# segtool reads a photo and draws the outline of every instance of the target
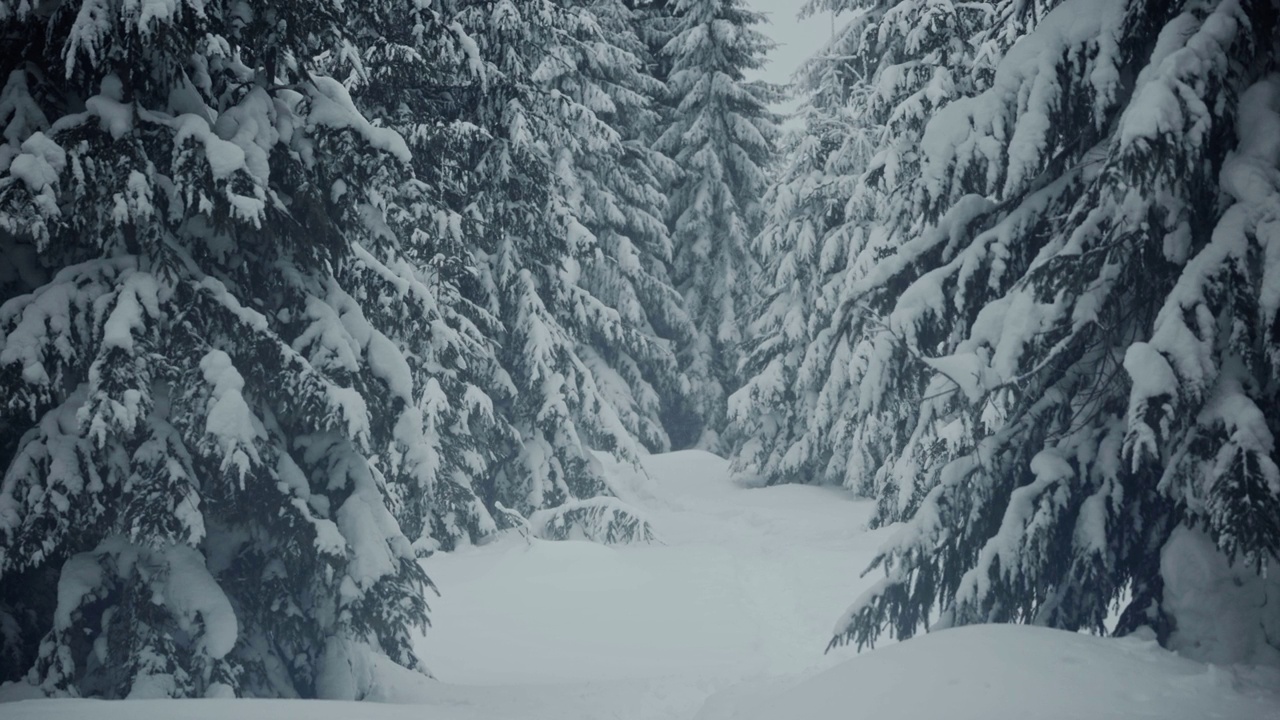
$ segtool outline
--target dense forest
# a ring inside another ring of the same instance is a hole
[[[868,571],[881,578],[838,622],[832,647],[990,621],[1151,637],[1217,662],[1280,662],[1280,69],[1280,5],[1274,0],[812,0],[805,11],[840,18],[788,88],[753,80],[771,48],[760,14],[738,0],[158,0],[0,0],[0,681],[24,681],[53,696],[364,698],[383,664],[426,672],[410,638],[429,624],[433,585],[419,559],[510,534],[617,544],[653,541],[654,529],[612,486],[600,458],[636,465],[647,454],[694,446],[730,457],[739,483],[837,485],[876,502],[873,526],[897,527]],[[776,105],[787,95],[800,103],[786,130]]]

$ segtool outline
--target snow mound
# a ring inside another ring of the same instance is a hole
[[[536,511],[528,520],[537,537],[548,540],[586,540],[611,545],[652,542],[656,539],[650,524],[637,510],[613,497],[597,497],[584,500],[574,500],[557,507]]]
[[[793,684],[733,688],[711,697],[696,720],[825,720],[838,717],[862,717],[889,720],[945,717],[949,720],[1051,720],[1161,718],[1262,720],[1280,718],[1280,675],[1269,669],[1222,668],[1189,660],[1160,648],[1153,640],[1104,638],[1036,627],[1005,625],[983,625],[950,629],[871,651]]]

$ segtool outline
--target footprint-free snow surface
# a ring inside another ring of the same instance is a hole
[[[662,542],[615,548],[577,541],[548,542],[511,534],[487,545],[434,556],[424,564],[443,595],[431,599],[433,627],[418,648],[437,678],[432,681],[393,667],[380,671],[379,703],[226,700],[117,702],[41,700],[0,705],[5,720],[58,717],[91,720],[209,719],[406,720],[829,720],[854,717],[881,720],[933,717],[1027,720],[1037,718],[1280,719],[1279,677],[1274,671],[1211,667],[1186,660],[1137,639],[1111,640],[1037,628],[990,626],[947,631],[858,655],[850,647],[823,654],[835,621],[860,589],[876,579],[858,577],[887,531],[866,532],[870,504],[830,488],[791,486],[748,489],[730,482],[725,461],[707,453],[686,451],[645,458],[643,471],[608,463],[616,493],[644,513]]]

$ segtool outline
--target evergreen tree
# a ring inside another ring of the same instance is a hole
[[[594,153],[604,157],[621,152],[619,134],[582,101],[604,102],[587,88],[581,99],[551,86],[582,57],[572,54],[596,20],[590,12],[537,0],[460,0],[449,6],[452,17],[467,33],[479,64],[478,80],[462,90],[457,120],[473,128],[458,166],[459,192],[452,207],[475,264],[475,278],[463,287],[463,298],[484,315],[475,321],[490,331],[498,367],[494,411],[516,439],[493,464],[480,495],[492,508],[504,508],[502,522],[521,522],[538,510],[560,507],[555,523],[587,521],[577,528],[590,537],[648,539],[651,531],[616,501],[602,500],[591,513],[572,512],[591,498],[612,496],[593,448],[635,461],[642,449],[633,433],[652,433],[654,426],[630,386],[644,390],[643,368],[628,367],[626,363],[646,353],[660,365],[662,348],[635,328],[625,327],[624,317],[584,279],[584,264],[594,262],[600,242],[583,221],[589,208],[584,193],[602,188],[582,186],[579,163]],[[594,362],[590,343],[598,337],[619,352],[633,353],[615,366],[633,374],[610,386],[597,379],[609,360]],[[608,222],[644,224],[643,206],[631,206],[626,217]],[[606,244],[600,256],[616,252]],[[534,531],[548,531],[550,520]]]
[[[753,251],[761,266],[764,300],[750,326],[751,340],[745,345],[744,386],[730,397],[729,411],[741,434],[733,456],[733,473],[751,483],[824,481],[839,484],[849,481],[841,472],[844,453],[832,451],[850,440],[831,441],[848,429],[839,416],[851,410],[831,401],[839,397],[848,378],[837,369],[847,363],[848,348],[832,327],[850,247],[862,240],[862,220],[866,215],[864,195],[854,198],[877,138],[878,124],[864,116],[869,93],[869,83],[859,83],[846,60],[862,26],[853,24],[799,69],[795,91],[803,99],[796,116],[798,127],[788,132],[780,154],[785,158],[764,197],[765,217],[762,230],[753,241]]]
[[[1273,129],[1280,120],[1276,71],[1276,4],[1267,0],[1161,3],[1067,0],[1060,3],[955,4],[951,17],[981,9],[973,23],[955,24],[962,51],[945,61],[953,85],[895,101],[880,148],[850,196],[868,199],[861,222],[868,244],[849,249],[845,281],[828,331],[850,350],[814,382],[843,385],[848,409],[836,416],[856,429],[856,443],[792,446],[812,463],[852,453],[846,483],[878,493],[881,521],[907,520],[874,562],[887,575],[851,607],[832,642],[872,643],[882,632],[905,638],[927,626],[1013,621],[1101,631],[1110,606],[1130,595],[1117,632],[1150,627],[1165,644],[1194,651],[1198,632],[1194,591],[1180,566],[1190,560],[1225,572],[1251,597],[1275,598],[1280,590],[1265,573],[1280,548],[1280,483],[1272,408],[1280,406],[1274,271],[1266,264],[1279,191]],[[918,34],[862,31],[850,65],[875,94],[898,86],[903,71],[877,61],[892,54],[869,40],[902,36],[907,53],[920,46]],[[1236,660],[1275,655],[1265,630],[1280,626],[1274,603],[1267,603],[1231,621],[1252,629]],[[947,10],[948,4],[902,2],[851,21],[876,23],[913,7]]]
[[[410,281],[402,251],[375,193],[401,187],[412,155],[400,135],[370,123],[326,70],[362,74],[358,40],[387,8],[380,3],[348,15],[337,2],[255,8],[239,3],[169,4],[0,2],[0,32],[7,40],[0,105],[0,243],[19,271],[4,273],[0,311],[0,470],[0,625],[5,628],[0,668],[6,681],[25,676],[49,693],[133,697],[226,695],[360,697],[368,692],[372,666],[387,660],[418,669],[409,632],[426,624],[425,578],[390,509],[410,461],[374,459],[392,437],[407,449],[429,426],[408,428],[430,387],[414,369],[401,336],[387,336],[363,311]]]
[[[467,298],[476,267],[459,212],[466,190],[460,175],[478,129],[460,119],[463,106],[484,82],[484,69],[473,40],[445,6],[393,3],[371,28],[376,32],[360,40],[364,71],[347,78],[359,107],[400,133],[412,153],[412,174],[390,173],[388,186],[362,188],[357,220],[365,226],[369,239],[343,271],[361,291],[358,301],[377,328],[391,337],[408,360],[413,392],[388,419],[376,447],[386,473],[400,481],[392,483],[394,513],[419,554],[484,540],[498,529],[492,500],[481,487],[504,447],[515,442],[515,430],[494,412],[493,390],[506,384],[496,357],[494,319]]]
[[[646,57],[648,71],[654,77],[665,83],[670,74],[672,60],[661,51],[677,32],[678,22],[675,12],[676,0],[625,0],[627,7],[633,11],[633,25],[636,35],[648,50]]]
[[[663,94],[664,86],[643,70],[647,49],[635,33],[636,17],[617,0],[593,0],[578,6],[574,31],[563,38],[544,84],[589,110],[611,130],[606,148],[588,148],[574,155],[567,147],[557,160],[558,175],[565,184],[569,204],[596,241],[592,252],[585,258],[579,286],[583,307],[598,309],[582,318],[587,344],[579,349],[631,434],[652,450],[668,450],[670,443],[662,424],[664,414],[679,412],[685,401],[672,345],[688,343],[695,332],[666,273],[672,247],[663,218],[667,207],[663,189],[679,174],[672,162],[648,145],[659,118],[653,102]]]
[[[754,300],[757,269],[750,252],[750,240],[758,231],[761,218],[760,199],[766,187],[765,174],[777,135],[775,118],[766,105],[777,97],[776,89],[761,83],[745,81],[744,72],[760,67],[771,44],[754,26],[763,21],[763,15],[745,9],[741,0],[681,0],[667,7],[674,13],[673,34],[661,51],[670,64],[667,81],[672,103],[654,147],[673,158],[684,173],[670,195],[669,225],[674,246],[672,278],[685,299],[686,308],[698,332],[680,353],[694,417],[669,430],[676,446],[720,447],[720,435],[726,428],[726,398],[737,385],[738,346]]]
[[[878,333],[878,312],[906,287],[879,278],[895,247],[927,229],[929,219],[900,201],[905,179],[918,174],[919,146],[925,125],[936,109],[954,99],[979,92],[991,82],[990,64],[1026,19],[1015,12],[996,15],[994,9],[976,4],[920,1],[879,4],[826,0],[809,4],[805,10],[853,13],[827,47],[806,64],[802,89],[807,99],[800,134],[808,143],[796,149],[799,176],[785,176],[774,192],[773,220],[760,238],[768,261],[780,294],[757,321],[758,342],[749,359],[750,377],[732,405],[747,441],[734,456],[735,473],[769,483],[812,480],[842,485],[880,499],[879,521],[895,519],[910,511],[913,491],[897,492],[897,478],[918,476],[938,460],[937,444],[919,443],[924,453],[899,456],[902,449],[918,430],[931,431],[932,423],[913,421],[928,379],[896,353],[892,335]],[[799,335],[794,318],[808,318],[806,332]],[[767,250],[794,246],[801,257]],[[879,378],[879,384],[864,383],[867,377]],[[932,397],[942,407],[946,397]]]

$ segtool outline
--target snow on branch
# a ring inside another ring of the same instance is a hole
[[[547,540],[585,540],[613,545],[622,544],[651,543],[657,540],[650,522],[634,508],[618,499],[610,497],[598,497],[585,500],[573,500],[557,507],[536,511],[527,519],[534,536]]]

